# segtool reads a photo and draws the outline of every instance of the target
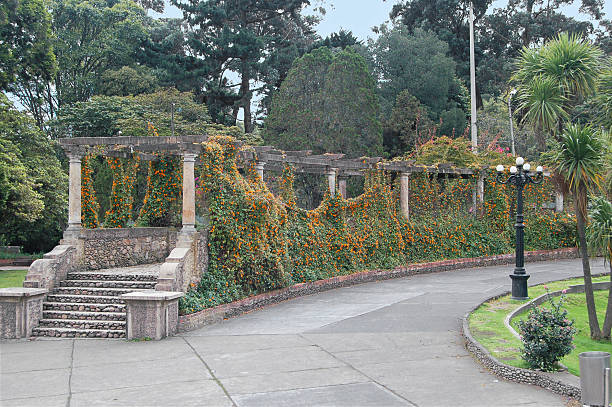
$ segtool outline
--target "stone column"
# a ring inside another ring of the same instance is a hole
[[[485,172],[481,171],[477,182],[478,198],[478,202],[481,208],[483,207],[484,201],[484,182]]]
[[[195,232],[195,177],[194,175],[196,154],[190,153],[184,153],[183,158],[183,196],[182,219],[182,232]]]
[[[555,194],[555,211],[558,212],[563,212],[564,208],[564,195],[562,191],[556,189]]]
[[[347,197],[347,177],[345,176],[341,176],[339,177],[338,178],[338,188],[341,195],[345,200]]]
[[[259,161],[255,163],[255,170],[263,182],[264,179],[264,172],[265,162]]]
[[[68,231],[77,231],[81,229],[81,155],[73,152],[68,152],[69,162],[69,202],[68,225]]]
[[[336,192],[336,179],[337,169],[335,168],[330,168],[326,170],[326,175],[328,179],[328,183],[330,195],[332,197],[334,197]]]
[[[408,219],[410,215],[409,204],[409,196],[410,192],[409,183],[410,179],[409,177],[409,173],[405,172],[400,172],[400,205],[402,214]]]

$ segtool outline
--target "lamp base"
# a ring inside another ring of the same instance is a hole
[[[512,279],[512,299],[517,300],[528,300],[528,290],[527,281],[531,275],[525,274],[512,274],[508,276]]]

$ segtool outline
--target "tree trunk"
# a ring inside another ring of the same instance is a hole
[[[583,274],[584,278],[585,293],[590,331],[592,339],[601,339],[601,333],[597,316],[594,298],[592,282],[586,238],[585,228],[586,226],[586,207],[587,193],[585,185],[579,185],[575,190],[574,194],[576,211],[578,237],[579,239],[579,248],[582,259]]]
[[[608,262],[610,270],[610,285],[608,295],[608,300],[606,313],[603,327],[602,336],[605,338],[612,339],[612,248],[608,248],[609,253],[608,258]]]
[[[242,59],[241,78],[241,84],[240,93],[242,97],[242,105],[244,113],[244,125],[245,133],[252,133],[253,129],[251,118],[251,109],[250,102],[251,104],[250,85],[250,75],[248,63],[246,59]]]

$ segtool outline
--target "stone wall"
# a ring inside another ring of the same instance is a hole
[[[66,278],[68,272],[77,270],[80,262],[80,248],[78,242],[72,242],[75,244],[61,244],[57,246],[50,252],[44,255],[42,259],[35,260],[29,268],[22,287],[33,288],[43,288],[50,290]]]
[[[131,266],[141,264],[162,263],[176,244],[177,230],[172,228],[158,228],[146,227],[144,228],[90,229],[84,229],[80,234],[80,239],[83,243],[83,264],[86,269],[95,270],[100,269]]]
[[[207,272],[208,268],[208,234],[202,231],[191,234],[183,235],[179,235],[176,247],[170,253],[161,267],[156,290],[161,291],[180,291],[185,292],[189,289],[191,284],[198,284],[203,274]]]

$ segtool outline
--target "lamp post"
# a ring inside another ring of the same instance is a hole
[[[497,165],[497,182],[504,184],[510,184],[515,185],[517,192],[517,198],[516,221],[515,227],[516,231],[515,268],[513,274],[509,275],[512,281],[512,299],[519,300],[523,300],[528,299],[528,295],[527,280],[530,276],[526,272],[524,266],[524,245],[523,200],[523,190],[524,186],[530,183],[539,184],[543,181],[543,168],[538,166],[534,175],[531,171],[530,163],[525,163],[523,157],[516,157],[516,166],[510,167],[510,176],[504,180],[504,165]]]

